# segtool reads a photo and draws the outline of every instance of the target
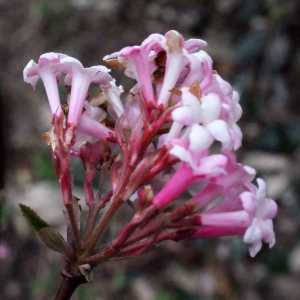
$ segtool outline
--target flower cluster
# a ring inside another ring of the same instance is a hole
[[[201,48],[207,45],[205,41],[197,39],[185,40],[177,31],[169,31],[165,35],[152,34],[139,46],[125,47],[120,51],[104,57],[108,66],[125,70],[127,76],[134,79],[135,83],[123,101],[121,97],[124,88],[116,85],[105,66],[83,67],[78,60],[61,53],[47,53],[42,55],[37,64],[31,60],[24,70],[24,80],[34,87],[39,79],[43,81],[51,108],[54,127],[45,135],[54,152],[54,165],[61,188],[72,234],[69,243],[77,255],[67,254],[69,260],[81,270],[83,265],[94,266],[109,259],[135,256],[150,250],[164,240],[175,240],[204,238],[233,235],[243,236],[243,241],[250,244],[250,255],[255,256],[262,246],[262,242],[268,243],[271,248],[275,242],[272,220],[277,212],[277,204],[266,196],[266,185],[262,179],[257,179],[258,186],[252,183],[256,175],[255,170],[236,161],[235,151],[241,146],[242,134],[237,122],[242,114],[238,94],[213,68],[212,58]],[[72,176],[69,164],[70,155],[80,158],[85,166],[84,190],[89,212],[84,230],[81,230],[73,194]],[[99,239],[113,215],[125,201],[137,209],[132,219],[112,242],[98,247]],[[109,171],[112,188],[108,194],[102,196],[102,188],[95,196],[91,184],[98,169],[103,175]],[[62,104],[57,83],[64,74],[67,104]],[[92,82],[100,86],[100,95],[89,101],[89,87]]]

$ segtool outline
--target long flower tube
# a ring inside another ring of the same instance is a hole
[[[67,145],[71,146],[75,141],[74,135],[81,118],[83,106],[87,96],[89,87],[91,83],[97,83],[105,89],[109,87],[112,79],[108,72],[111,71],[104,66],[95,66],[88,68],[84,68],[80,61],[74,58],[61,53],[51,53],[53,52],[41,55],[37,64],[32,60],[28,63],[23,72],[24,81],[30,83],[34,88],[40,77],[43,80],[48,99],[51,109],[53,115],[59,116],[62,112],[61,106],[62,102],[60,99],[58,89],[58,82],[63,74],[67,74],[64,81],[67,86],[71,86],[71,90],[69,100],[69,106],[67,119],[66,123],[68,128],[65,134],[65,141]]]
[[[270,248],[274,246],[275,242],[275,238],[272,220],[277,213],[277,205],[273,200],[266,198],[266,187],[265,183],[262,179],[258,178],[258,188],[252,186],[252,191],[246,191],[240,194],[240,200],[243,210],[229,211],[225,211],[211,214],[209,210],[198,216],[198,224],[200,225],[194,236],[195,238],[223,236],[235,234],[243,234],[243,241],[250,244],[250,255],[253,257],[259,252],[262,246],[262,242],[268,243]]]
[[[37,65],[32,59],[23,70],[24,81],[31,84],[34,89],[37,83],[40,78],[43,80],[48,99],[51,109],[52,115],[56,114],[59,116],[62,112],[60,99],[58,89],[57,83],[59,80],[62,73],[56,69],[60,63],[60,59],[66,55],[58,53],[46,53],[41,55]]]

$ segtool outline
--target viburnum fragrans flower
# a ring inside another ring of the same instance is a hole
[[[62,74],[66,74],[65,81],[66,86],[71,86],[71,90],[69,102],[68,115],[66,122],[71,129],[66,135],[66,144],[72,145],[73,132],[80,122],[82,111],[87,95],[89,87],[91,83],[97,83],[104,88],[108,88],[112,79],[108,73],[110,70],[103,66],[95,66],[88,68],[84,68],[80,62],[76,59],[61,53],[51,53],[53,52],[41,55],[37,65],[32,59],[26,66],[23,73],[25,82],[31,83],[34,88],[40,77],[43,81],[47,94],[53,117],[58,117],[62,114],[61,103],[59,95],[57,82],[59,81]]]
[[[257,179],[258,183],[258,188],[252,186],[251,191],[247,192],[243,192],[240,196],[243,206],[245,210],[248,214],[249,218],[252,222],[250,226],[247,229],[244,236],[244,241],[251,244],[250,252],[251,256],[255,256],[257,252],[261,249],[262,245],[262,241],[269,243],[269,247],[273,247],[275,243],[275,236],[273,230],[273,224],[272,219],[276,216],[277,212],[277,207],[276,203],[272,200],[266,198],[266,186],[265,182],[261,179]]]
[[[269,244],[270,248],[274,246],[275,242],[275,236],[273,230],[273,224],[272,220],[275,216],[277,212],[277,207],[274,201],[265,197],[265,193],[258,195],[264,188],[264,181],[258,178],[259,188],[257,193],[245,192],[240,196],[240,200],[243,206],[241,210],[226,211],[215,213],[209,211],[209,210],[198,216],[196,221],[200,226],[196,231],[193,238],[213,237],[229,235],[244,235],[243,240],[251,245],[250,248],[250,254],[253,258],[261,248],[263,241]]]
[[[47,53],[41,56],[38,65],[31,60],[24,70],[24,80],[35,86],[39,78],[43,80],[53,116],[53,128],[48,135],[54,154],[54,165],[63,196],[69,228],[68,247],[61,236],[54,239],[52,230],[48,241],[43,235],[43,241],[54,249],[60,249],[67,257],[66,270],[75,278],[85,276],[86,281],[91,280],[91,272],[93,267],[107,260],[136,256],[152,249],[165,240],[177,240],[236,235],[243,236],[244,242],[249,243],[252,257],[262,248],[262,242],[267,242],[271,248],[274,244],[273,220],[277,211],[277,204],[266,196],[266,187],[263,179],[257,179],[258,188],[252,183],[256,174],[254,169],[237,163],[234,151],[241,147],[242,133],[237,123],[242,113],[238,94],[213,68],[212,58],[202,49],[207,43],[198,39],[185,40],[177,31],[169,31],[165,35],[152,34],[139,46],[126,47],[104,58],[109,66],[124,69],[127,76],[135,80],[124,101],[120,100],[124,88],[116,86],[106,67],[100,66],[84,68],[78,60],[59,53]],[[73,183],[69,160],[70,155],[80,158],[84,166],[85,177],[84,184],[85,199],[89,210],[84,229],[78,201],[73,195]],[[123,203],[128,203],[135,208],[135,214],[112,241],[98,247],[99,240],[113,216]],[[66,73],[65,82],[68,93],[69,109],[62,109],[56,82]],[[93,181],[98,170],[102,180],[110,174],[111,190],[103,196],[103,180],[98,191],[94,196]],[[87,96],[90,83],[99,83],[101,93],[89,102]],[[59,241],[59,245],[53,245],[54,241]]]
[[[75,156],[80,156],[80,150],[82,145],[86,143],[93,144],[101,140],[105,140],[109,137],[109,133],[113,131],[104,125],[100,122],[106,118],[107,114],[102,108],[90,106],[88,102],[86,102],[83,108],[86,110],[82,113],[81,118],[76,134],[76,142],[72,145],[70,153]]]
[[[195,216],[195,222],[201,226],[194,233],[194,238],[219,236],[240,234],[244,236],[244,241],[250,244],[250,255],[255,256],[262,246],[262,241],[269,243],[269,247],[273,247],[275,243],[275,236],[273,230],[273,224],[272,220],[275,216],[277,212],[277,205],[273,200],[266,198],[266,187],[265,183],[261,178],[257,178],[258,188],[250,182],[255,178],[255,170],[249,167],[236,163],[235,159],[230,151],[224,151],[230,160],[226,170],[226,174],[218,178],[209,184],[190,200],[192,202],[199,201],[197,208],[201,210],[217,197],[221,198],[217,204],[211,206],[203,212]]]
[[[137,80],[137,84],[134,95],[145,110],[144,120],[150,120],[151,116],[146,114],[154,107],[161,110],[166,116],[163,126],[169,128],[164,135],[160,135],[157,145],[157,151],[167,148],[170,157],[176,157],[178,162],[177,167],[170,179],[153,198],[151,202],[159,211],[163,209],[183,193],[198,185],[199,193],[186,202],[195,205],[193,212],[200,221],[202,214],[197,215],[204,206],[214,199],[207,198],[207,192],[213,188],[219,191],[218,197],[222,198],[221,202],[203,214],[204,221],[209,216],[209,212],[219,210],[223,215],[231,212],[233,217],[239,210],[246,214],[242,204],[240,195],[254,187],[251,183],[255,175],[254,170],[236,163],[233,151],[241,147],[242,133],[236,122],[240,119],[242,112],[239,102],[239,94],[232,89],[229,83],[223,80],[212,67],[212,61],[208,54],[201,49],[206,43],[200,40],[191,40],[185,41],[181,35],[174,31],[170,31],[164,36],[157,34],[150,35],[140,46],[126,47],[120,51],[104,57],[110,65],[116,64],[115,59],[125,68],[125,74]],[[235,227],[225,226],[209,227],[201,221],[190,230],[196,232],[188,237],[194,238],[202,233],[204,237],[238,234],[245,235],[244,240],[252,245],[247,228],[251,228],[253,217],[249,217],[247,222],[243,222],[243,229],[239,224]],[[210,154],[210,149],[217,142],[221,142],[222,153]],[[269,215],[268,224],[276,213],[276,203],[272,200],[268,200],[273,208],[273,213]],[[257,252],[257,246],[251,246],[251,255]],[[163,164],[162,161],[153,161],[153,169],[158,164]],[[126,109],[127,103],[125,103],[125,116],[129,113]],[[261,240],[268,242],[262,235]],[[274,246],[272,241],[269,246]]]
[[[87,102],[89,87],[91,83],[98,83],[104,95],[108,91],[112,94],[115,89],[118,89],[108,72],[111,71],[104,66],[95,66],[88,68],[84,68],[80,61],[64,54],[51,52],[41,55],[37,65],[32,59],[26,66],[23,73],[25,81],[35,87],[40,77],[43,81],[51,109],[54,127],[46,135],[48,142],[52,147],[57,164],[55,167],[63,192],[67,189],[71,189],[72,181],[72,177],[68,168],[68,155],[81,156],[82,147],[88,149],[91,161],[96,162],[109,154],[114,146],[113,144],[109,144],[107,140],[109,136],[113,136],[113,128],[110,128],[103,124],[107,114],[101,107],[92,106]],[[58,83],[63,74],[65,74],[64,82],[66,87],[68,105],[67,109],[63,109],[68,113],[65,119],[64,115],[62,105],[59,95]],[[119,97],[108,97],[107,100],[118,115],[122,114],[123,106]],[[70,196],[65,196],[65,204],[70,202]]]

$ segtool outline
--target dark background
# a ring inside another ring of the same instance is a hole
[[[110,262],[96,268],[94,281],[81,287],[73,298],[78,299],[188,300],[241,299],[249,300],[272,299],[299,299],[300,261],[300,171],[300,90],[299,86],[300,68],[300,2],[296,0],[285,1],[267,0],[148,1],[114,0],[75,0],[71,1],[47,0],[0,0],[0,139],[1,237],[0,246],[9,253],[0,252],[0,300],[35,299],[53,299],[60,281],[59,270],[64,266],[60,256],[42,245],[23,220],[17,206],[19,202],[30,205],[45,219],[64,233],[61,199],[51,164],[51,151],[45,144],[42,136],[50,127],[51,115],[42,84],[38,84],[36,91],[23,81],[22,70],[30,59],[37,60],[42,53],[51,51],[60,52],[76,57],[86,66],[102,64],[102,56],[120,50],[123,46],[139,44],[150,34],[155,32],[163,34],[170,29],[178,30],[187,39],[192,37],[205,39],[210,45],[205,49],[214,59],[214,69],[240,93],[244,115],[239,123],[244,134],[243,149],[237,153],[241,161],[255,167],[268,184],[270,197],[278,201],[279,212],[274,224],[278,242],[272,250],[263,249],[254,260],[250,258],[240,238],[231,238],[166,243],[147,255],[129,260]],[[112,235],[117,232],[122,224],[123,218],[121,214],[114,222],[109,231]],[[128,81],[121,72],[113,72],[118,84],[128,85]],[[78,177],[75,182],[80,183],[82,178]]]

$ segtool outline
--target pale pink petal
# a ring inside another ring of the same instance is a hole
[[[228,126],[225,121],[221,120],[217,120],[215,121],[214,121],[207,126],[207,129],[212,135],[216,140],[221,142],[223,147],[227,148],[228,149],[232,149],[232,144],[231,137],[229,133]]]
[[[189,135],[190,142],[190,146],[189,147],[191,151],[196,152],[201,152],[204,150],[209,148],[213,142],[213,139],[209,132],[203,126],[196,124],[194,124]]]
[[[88,68],[84,68],[78,60],[69,57],[62,60],[64,64],[64,71],[69,73],[65,80],[66,84],[71,84],[72,88],[71,89],[70,101],[68,117],[68,123],[76,125],[78,124],[80,119],[83,106],[89,87],[91,83],[97,83],[107,87],[112,78],[107,72],[110,70],[105,67],[101,66],[96,66]]]
[[[59,115],[62,113],[60,99],[58,90],[57,81],[59,79],[60,75],[58,68],[59,64],[59,59],[62,54],[56,53],[46,53],[40,57],[38,65],[32,60],[28,63],[23,72],[24,81],[31,84],[34,88],[40,77],[43,81],[44,85],[48,99],[51,109],[52,115],[57,114],[55,115]]]
[[[257,178],[258,187],[257,191],[256,196],[258,200],[259,201],[265,199],[266,195],[266,183],[261,178]]]
[[[39,70],[39,68],[37,64],[32,60],[31,59],[24,69],[23,73],[24,81],[31,84],[34,89],[37,83],[40,78],[38,70]]]
[[[199,39],[190,39],[184,42],[184,48],[190,53],[198,52],[201,49],[206,46],[207,46],[207,42],[203,40]]]
[[[190,107],[185,106],[181,106],[181,107],[175,109],[172,113],[172,119],[177,122],[186,126],[190,126],[194,124],[195,124],[195,120],[194,116]]]
[[[244,209],[253,217],[254,217],[256,210],[255,200],[255,195],[253,193],[249,192],[243,192],[240,196],[240,198],[243,204]]]
[[[226,167],[228,160],[225,156],[216,154],[217,155],[212,155],[205,157],[201,159],[199,164],[197,167],[195,174],[203,175],[207,176],[208,174],[210,177],[215,175],[224,174],[225,172],[224,170]]]
[[[242,133],[238,125],[234,123],[232,126],[232,128],[229,128],[229,133],[232,141],[233,147],[234,151],[235,150],[239,149],[242,144]]]
[[[167,55],[167,60],[165,73],[164,80],[157,102],[159,104],[163,104],[165,107],[168,102],[171,95],[171,90],[175,85],[183,68],[188,61],[186,57],[183,54],[183,50],[182,48],[184,41],[182,37],[178,32],[174,31],[169,31],[166,35],[167,40],[166,44],[168,48]]]
[[[186,149],[178,145],[176,145],[170,150],[170,154],[174,155],[175,156],[181,160],[181,161],[190,163],[191,164],[193,160],[192,161],[192,156],[190,152]]]
[[[226,95],[231,95],[233,91],[231,86],[229,83],[222,79],[222,77],[217,74],[213,74],[211,78],[211,79],[210,83],[205,86],[203,85],[205,84],[201,84],[201,88],[202,88],[204,93],[207,94],[211,92],[218,92],[222,93]]]
[[[216,120],[220,117],[221,109],[222,108],[220,99],[218,95],[214,93],[209,93],[209,94],[201,98],[201,117],[204,125],[207,125]]]

